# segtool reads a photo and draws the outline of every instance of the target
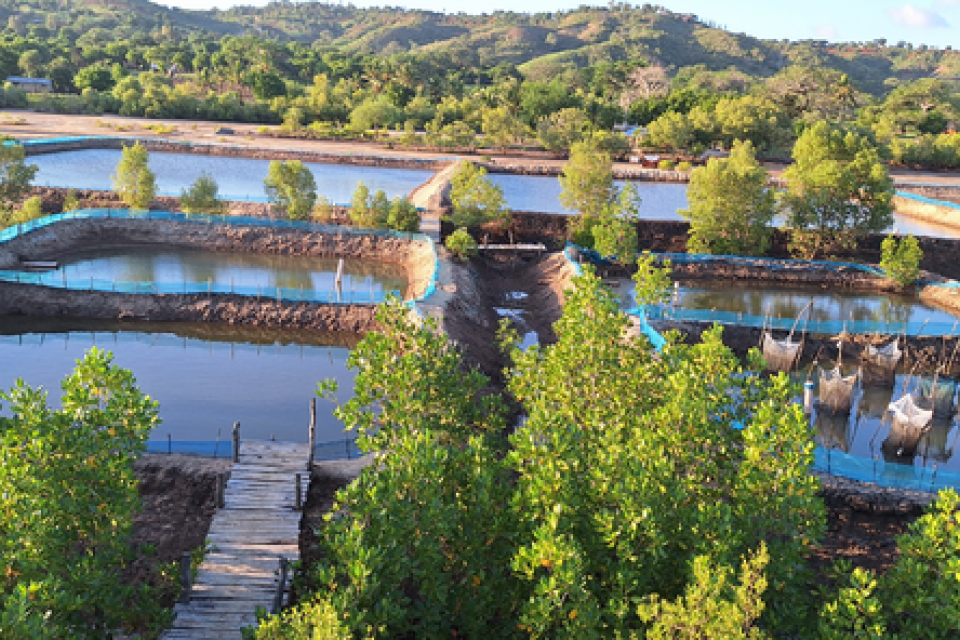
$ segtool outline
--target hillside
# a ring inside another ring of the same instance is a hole
[[[960,52],[886,45],[883,40],[867,43],[848,43],[768,41],[719,29],[691,15],[675,14],[654,6],[609,5],[556,13],[526,14],[499,12],[487,15],[447,14],[392,8],[363,9],[316,2],[275,2],[264,7],[236,7],[228,10],[192,11],[165,7],[145,0],[0,0],[0,19],[18,34],[45,37],[68,34],[85,40],[130,38],[144,32],[199,39],[230,35],[249,35],[282,41],[294,40],[345,53],[387,55],[410,53],[445,59],[463,66],[493,67],[504,62],[519,66],[527,76],[548,77],[565,70],[604,62],[645,61],[662,65],[672,72],[698,65],[709,71],[734,71],[756,77],[768,77],[790,64],[827,67],[846,73],[861,90],[880,95],[887,86],[924,77],[956,77],[960,71]]]

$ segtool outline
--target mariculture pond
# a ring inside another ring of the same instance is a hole
[[[338,258],[325,257],[202,251],[168,247],[146,246],[133,246],[90,249],[71,253],[61,258],[58,274],[68,281],[83,281],[88,279],[124,282],[149,282],[173,285],[180,283],[210,283],[224,287],[233,287],[238,291],[263,290],[266,296],[279,287],[286,289],[325,292],[334,291]],[[345,258],[341,289],[348,298],[351,293],[361,292],[373,300],[382,301],[388,292],[404,297],[408,283],[403,267],[375,261]]]
[[[49,391],[52,404],[58,402],[60,381],[69,374],[84,352],[94,346],[114,353],[115,363],[134,372],[140,389],[160,403],[161,424],[151,437],[150,441],[207,442],[222,441],[221,453],[228,452],[232,423],[240,421],[242,438],[304,442],[308,440],[309,404],[319,381],[332,377],[340,383],[339,401],[344,402],[352,396],[354,374],[346,368],[346,360],[360,336],[288,329],[260,329],[217,324],[145,323],[0,316],[0,388],[9,389],[19,377],[30,386],[42,386]],[[317,442],[347,439],[342,423],[332,415],[333,403],[317,400]]]
[[[271,161],[258,159],[154,152],[149,157],[150,168],[156,175],[158,195],[178,196],[204,172],[212,176],[216,181],[221,199],[265,201],[264,181]],[[349,202],[358,182],[362,181],[373,192],[382,188],[390,198],[406,195],[433,176],[431,171],[315,163],[305,162],[317,182],[317,193],[334,203],[345,204]],[[34,185],[83,189],[112,190],[111,176],[115,174],[121,154],[120,150],[79,150],[40,155],[29,158],[28,162],[40,167]]]

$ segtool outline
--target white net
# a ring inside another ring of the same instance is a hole
[[[896,369],[903,355],[899,347],[898,340],[893,341],[880,347],[868,345],[861,356],[861,367],[864,385],[894,385]]]
[[[770,333],[764,333],[762,344],[762,353],[769,370],[779,372],[789,372],[792,368],[798,357],[801,343],[792,341],[789,337],[782,340],[774,339]]]
[[[897,458],[912,458],[916,453],[917,447],[921,438],[928,430],[933,417],[933,411],[920,409],[911,394],[906,394],[897,401],[890,403],[889,410],[892,416],[890,432],[882,444],[882,449],[886,457]]]
[[[949,416],[953,413],[954,405],[954,399],[957,389],[957,381],[951,377],[940,376],[938,377],[924,377],[920,384],[920,403],[924,408],[931,409],[934,416],[944,417]]]
[[[836,414],[848,414],[852,406],[853,390],[858,377],[857,372],[848,376],[843,376],[838,366],[829,370],[821,368],[819,384],[819,409]]]

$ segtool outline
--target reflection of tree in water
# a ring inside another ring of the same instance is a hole
[[[886,324],[902,324],[908,322],[910,318],[912,310],[911,306],[889,299],[883,299],[880,304],[873,309],[872,316],[867,319]]]
[[[822,446],[829,449],[839,449],[844,452],[850,452],[849,414],[838,415],[825,412],[818,412],[814,424],[816,435],[816,441]]]

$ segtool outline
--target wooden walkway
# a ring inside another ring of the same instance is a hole
[[[167,640],[240,640],[243,628],[255,625],[255,609],[260,606],[269,612],[273,606],[279,578],[279,556],[295,561],[300,557],[298,543],[301,513],[294,509],[296,473],[303,475],[305,493],[309,478],[307,471],[310,445],[278,442],[242,441],[238,463],[234,463],[224,496],[224,508],[217,511],[207,537],[208,551],[192,590],[190,604],[176,604],[174,625],[161,636]]]

